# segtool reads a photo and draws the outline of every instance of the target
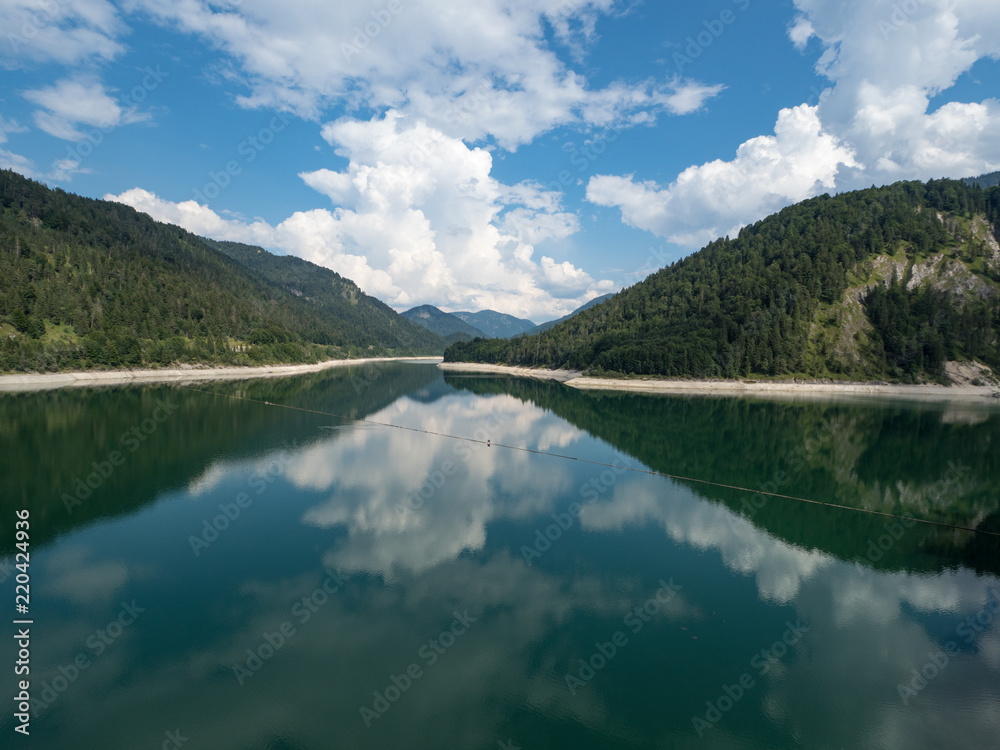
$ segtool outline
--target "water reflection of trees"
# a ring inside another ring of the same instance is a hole
[[[1000,494],[1000,474],[995,445],[1000,435],[1000,411],[985,412],[972,406],[866,401],[823,401],[789,402],[734,398],[662,396],[616,392],[585,392],[538,380],[445,375],[448,384],[480,394],[507,393],[548,410],[660,472],[951,524],[996,531]],[[885,549],[869,546],[884,536],[889,518],[840,510],[688,482],[698,494],[727,505],[780,539],[880,568],[936,569],[944,565],[968,565],[984,572],[1000,570],[1000,538],[919,524]]]
[[[0,448],[7,464],[0,474],[0,530],[4,529],[18,507],[31,509],[34,544],[42,544],[61,533],[94,520],[132,512],[166,491],[182,488],[220,457],[235,460],[261,454],[287,443],[309,443],[325,436],[321,427],[338,421],[316,413],[279,408],[188,390],[170,384],[121,387],[68,389],[30,393],[0,394]],[[361,418],[378,411],[404,395],[422,389],[441,378],[436,367],[399,364],[382,364],[338,368],[294,377],[226,382],[198,382],[193,387],[217,393]],[[68,512],[62,495],[73,494],[78,480],[85,478],[116,449],[125,459],[84,502]],[[178,406],[133,452],[120,438],[152,415],[160,400]],[[12,550],[13,535],[1,534],[0,552]]]

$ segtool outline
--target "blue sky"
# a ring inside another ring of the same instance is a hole
[[[462,5],[442,0],[282,0],[0,0],[0,165],[78,194],[117,200],[206,236],[258,244],[330,267],[400,310],[425,302],[450,310],[491,308],[539,321],[557,317],[595,296],[633,284],[654,269],[789,204],[819,194],[908,179],[972,175],[1000,168],[1000,5],[993,0],[778,0],[714,0],[705,3],[598,0],[482,0]]]

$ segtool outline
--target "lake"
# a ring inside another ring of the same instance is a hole
[[[0,588],[13,635],[15,511],[30,509],[31,738],[13,740],[16,647],[6,634],[0,683],[9,702],[0,720],[4,746],[88,749],[318,750],[328,748],[988,748],[1000,737],[1000,551],[997,536],[952,528],[1000,532],[1000,410],[991,406],[878,400],[783,401],[579,392],[560,384],[508,378],[444,375],[434,365],[394,363],[351,367],[285,379],[0,394],[0,432],[5,466],[0,484]],[[839,509],[761,493],[757,490],[845,506]],[[917,523],[851,508],[937,522]]]

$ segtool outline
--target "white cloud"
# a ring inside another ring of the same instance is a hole
[[[112,200],[128,205],[151,216],[156,220],[180,226],[198,235],[210,237],[214,239],[268,245],[274,245],[274,229],[261,220],[250,223],[224,219],[207,207],[199,204],[193,200],[175,203],[161,199],[150,192],[137,187],[117,195],[105,195],[104,200]]]
[[[87,549],[80,547],[62,548],[51,556],[48,563],[50,579],[47,586],[50,592],[79,603],[105,605],[113,594],[125,584],[129,577],[128,570],[124,564],[110,561],[96,562],[89,560],[93,556]]]
[[[2,148],[0,148],[0,168],[13,170],[23,175],[30,177],[36,176],[34,164],[30,159]],[[18,124],[15,120],[7,119],[0,114],[0,144],[6,143],[8,134],[26,132],[27,128]]]
[[[25,92],[24,98],[42,108],[34,113],[35,124],[43,131],[60,139],[76,141],[86,137],[75,126],[86,125],[107,129],[147,119],[133,109],[124,109],[105,90],[102,84],[96,81],[78,78],[60,80],[51,86]]]
[[[126,9],[208,41],[233,62],[227,81],[247,86],[238,103],[246,107],[273,107],[318,120],[333,104],[354,111],[385,113],[366,121],[347,117],[323,125],[323,137],[351,162],[341,173],[322,168],[299,175],[307,184],[330,198],[333,209],[298,212],[277,225],[228,219],[195,202],[170,203],[137,187],[115,198],[198,233],[276,247],[337,270],[398,308],[428,302],[449,308],[492,309],[540,319],[563,315],[591,298],[615,289],[611,281],[594,279],[565,258],[535,252],[543,243],[566,240],[579,230],[579,218],[559,206],[561,196],[531,184],[505,185],[490,176],[493,164],[489,150],[467,146],[482,141],[511,150],[556,127],[566,124],[616,129],[653,124],[660,115],[696,113],[724,87],[679,78],[612,81],[596,90],[562,58],[552,40],[569,47],[578,59],[596,39],[597,19],[622,12],[614,0],[489,0],[460,7],[442,0],[390,0],[382,5],[356,1],[286,5],[272,0],[246,0],[228,5],[201,0],[165,4],[148,0],[133,0]],[[37,106],[35,126],[63,140],[82,140],[92,126],[119,125],[139,117],[116,102],[98,82],[77,76],[24,95]],[[127,31],[110,5],[80,3],[72,13],[78,26],[101,30],[110,39]],[[81,169],[71,158],[53,166],[53,174],[64,180]]]
[[[60,117],[72,122],[98,125],[117,122],[121,115],[121,109],[97,82],[74,79],[64,79],[47,88],[25,92],[25,98],[49,111],[53,116]]]
[[[0,147],[0,168],[13,170],[28,177],[36,177],[37,175],[33,162],[28,158]],[[14,120],[7,119],[0,115],[0,144],[6,143],[8,134],[26,132],[27,128],[20,125]]]
[[[7,143],[7,135],[10,133],[19,133],[26,132],[27,128],[19,125],[16,121],[5,119],[1,113],[0,116],[0,143]]]
[[[207,38],[238,61],[250,93],[238,99],[243,106],[289,109],[303,116],[317,119],[334,100],[381,110],[392,107],[451,136],[472,142],[491,137],[510,150],[563,123],[621,127],[649,121],[659,112],[689,113],[719,90],[690,82],[616,82],[601,90],[589,89],[586,79],[566,66],[546,40],[546,25],[551,25],[557,38],[578,52],[594,39],[597,17],[614,12],[615,0],[487,0],[458,6],[447,0],[391,0],[383,5],[357,1],[289,5],[271,0],[245,0],[236,8],[219,8],[216,4],[194,0],[179,5],[139,0],[139,5],[155,18]]]
[[[686,169],[667,189],[650,182],[637,183],[633,177],[594,175],[588,184],[587,199],[599,205],[620,207],[624,222],[689,247],[698,247],[722,235],[736,233],[741,224],[777,210],[786,205],[834,188],[840,165],[854,165],[853,153],[834,137],[823,132],[815,107],[801,105],[793,109],[781,110],[773,136],[759,136],[741,145],[732,161],[718,160]]]
[[[36,173],[34,163],[28,158],[4,149],[0,149],[0,168],[13,170],[27,177],[36,177]]]
[[[342,173],[324,169],[300,175],[306,183],[329,198],[336,208],[298,212],[276,226],[224,219],[207,207],[192,201],[173,204],[139,188],[106,198],[130,204],[160,220],[178,224],[195,233],[278,248],[334,270],[358,283],[365,291],[401,308],[429,302],[452,309],[495,309],[521,317],[544,319],[563,315],[592,298],[615,289],[612,282],[596,280],[568,261],[557,262],[547,255],[535,260],[535,243],[565,238],[577,231],[577,216],[561,211],[561,196],[528,182],[509,187],[491,177],[492,157],[486,150],[472,147],[422,122],[411,126],[401,114],[391,111],[383,117],[365,121],[344,119],[324,125],[322,134],[350,164]]]
[[[516,237],[518,241],[526,245],[535,245],[546,240],[567,238],[579,230],[579,221],[575,214],[556,212],[550,213],[534,211],[530,209],[521,207],[510,210],[503,217],[501,228],[505,234]]]
[[[816,67],[834,83],[820,101],[819,110],[824,126],[851,144],[861,166],[857,172],[845,174],[838,186],[848,188],[903,179],[924,179],[943,176],[956,177],[988,171],[1000,167],[1000,103],[994,98],[965,103],[956,102],[937,107],[932,98],[951,87],[978,59],[1000,57],[1000,5],[980,0],[923,0],[919,2],[874,5],[857,0],[849,5],[847,13],[831,13],[828,5],[810,0],[798,0],[798,8],[809,17],[826,50]]]
[[[690,81],[674,85],[672,92],[664,98],[664,102],[671,113],[678,115],[687,115],[701,110],[707,100],[718,95],[725,87],[721,85],[706,85]]]
[[[619,81],[602,90],[589,93],[583,105],[582,114],[583,121],[592,126],[621,128],[641,124],[653,124],[658,112],[665,111],[675,115],[691,114],[703,108],[706,101],[718,95],[725,87],[721,85],[707,85],[692,80],[675,77],[661,84],[650,79],[639,84],[629,84]]]
[[[85,136],[69,121],[64,118],[42,110],[39,110],[34,113],[34,120],[37,127],[52,136],[63,140],[76,141],[82,140]]]
[[[0,148],[0,168],[13,170],[28,177],[35,177],[35,166],[30,159],[2,148]],[[0,115],[0,144],[6,143],[8,134],[25,132],[27,128],[19,125],[16,121],[7,119]]]
[[[87,168],[83,168],[78,160],[69,158],[53,160],[52,167],[49,178],[55,181],[67,181],[71,180],[73,175],[89,173],[91,171]]]
[[[788,35],[796,49],[803,50],[808,42],[815,34],[812,24],[806,17],[799,15],[788,29]]]
[[[19,63],[24,60],[43,62],[52,61],[68,65],[93,60],[111,60],[125,50],[116,38],[127,30],[114,5],[105,0],[7,0],[0,5],[0,28],[4,29],[4,43],[0,45],[0,56]]]
[[[992,97],[979,102],[952,102],[936,107],[933,97],[951,87],[978,59],[1000,57],[1000,5],[986,0],[915,0],[909,3],[873,3],[863,0],[832,4],[819,0],[796,0],[797,15],[788,30],[789,39],[800,50],[815,36],[824,48],[816,69],[833,84],[815,102],[780,111],[773,135],[762,135],[744,142],[730,161],[717,160],[685,169],[671,185],[663,186],[629,176],[598,175],[591,178],[586,197],[596,204],[620,208],[624,222],[693,249],[792,203],[828,191],[840,191],[901,180],[967,176],[1000,168],[1000,101]]]

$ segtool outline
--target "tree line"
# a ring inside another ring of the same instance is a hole
[[[807,200],[744,228],[736,239],[723,238],[666,267],[600,305],[583,312],[545,332],[508,341],[481,339],[449,346],[445,360],[577,369],[593,373],[721,378],[784,376],[911,379],[940,376],[943,360],[978,358],[993,367],[1000,366],[997,343],[1000,332],[1000,267],[984,237],[973,237],[973,217],[983,217],[994,227],[1000,219],[1000,188],[983,189],[947,179],[925,183],[909,182]],[[859,345],[860,358],[855,361],[830,352],[818,352],[810,339],[818,310],[840,306],[849,287],[863,287],[876,257],[903,252],[913,263],[939,252],[959,261],[994,291],[991,297],[979,298],[918,288],[908,291],[902,280],[867,295],[863,307],[871,328],[870,340]]]

